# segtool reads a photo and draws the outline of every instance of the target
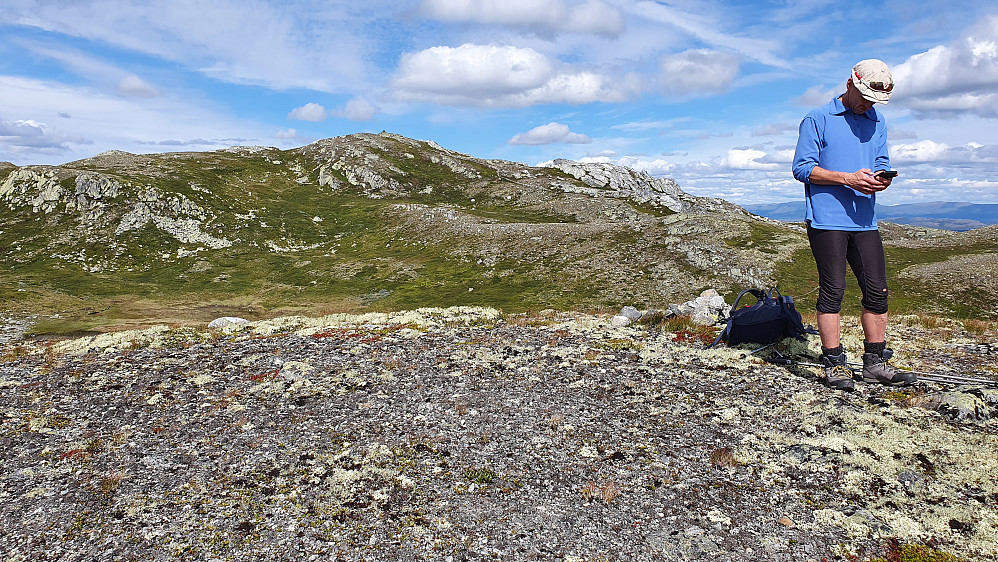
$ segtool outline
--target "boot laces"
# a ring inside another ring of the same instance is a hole
[[[893,371],[897,370],[897,365],[893,361],[893,357],[886,359],[881,361],[884,369]]]
[[[827,376],[830,379],[848,378],[852,378],[854,374],[852,370],[848,366],[842,365],[833,365]]]

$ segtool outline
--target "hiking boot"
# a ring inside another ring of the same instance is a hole
[[[873,353],[863,353],[863,368],[862,375],[864,382],[871,383],[877,383],[895,386],[912,384],[916,382],[916,376],[911,372],[898,371],[891,361],[893,354],[893,350],[886,348],[881,354]]]
[[[854,375],[853,371],[848,367],[846,354],[843,352],[837,355],[829,355],[823,354],[819,357],[821,364],[825,367],[822,382],[832,388],[837,390],[852,391],[855,386],[853,379]]]

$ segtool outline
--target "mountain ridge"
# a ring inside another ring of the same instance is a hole
[[[637,305],[649,308],[683,301],[709,287],[731,294],[746,286],[780,286],[804,293],[810,290],[809,270],[803,266],[807,243],[801,228],[753,215],[731,202],[687,194],[672,180],[617,166],[556,160],[550,168],[478,158],[391,133],[366,133],[321,140],[301,148],[237,147],[213,151],[137,155],[113,150],[60,166],[21,166],[0,173],[0,266],[5,271],[0,296],[12,306],[60,315],[60,331],[135,322],[157,315],[188,320],[226,313],[257,317],[282,313],[402,309],[423,306],[481,305],[513,310]],[[958,252],[990,252],[990,237],[967,250],[937,231],[901,228],[891,231],[893,239],[934,244],[933,260]],[[986,297],[977,297],[948,306],[990,306]]]
[[[885,205],[877,204],[877,215],[880,220],[915,226],[958,231],[966,231],[998,224],[998,204],[980,204],[964,202],[936,202]],[[747,205],[745,209],[764,217],[786,222],[802,222],[804,215],[804,201]]]

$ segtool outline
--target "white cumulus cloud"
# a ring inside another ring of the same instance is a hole
[[[306,105],[293,109],[288,115],[289,119],[314,122],[323,122],[327,117],[327,111],[325,107],[319,104],[313,103],[307,103]]]
[[[550,78],[553,70],[550,62],[545,56],[530,48],[465,44],[455,48],[442,46],[404,55],[400,64],[397,85],[402,90],[415,93],[467,96],[484,96],[515,93],[541,86]]]
[[[740,57],[735,54],[701,49],[697,49],[662,57],[660,84],[665,92],[684,95],[698,93],[722,93],[727,91],[739,73]]]
[[[739,170],[761,170],[766,171],[780,169],[780,164],[766,161],[768,153],[762,150],[753,148],[736,149],[729,149],[726,156],[721,159],[721,167],[732,168]]]
[[[316,139],[312,137],[301,135],[295,128],[281,129],[273,135],[274,138],[284,142],[281,144],[292,143],[296,145],[305,145],[314,142]]]
[[[998,117],[998,16],[991,16],[977,26],[971,35],[949,45],[941,45],[915,55],[895,67],[892,72],[895,82],[895,98],[902,104],[910,108],[918,115],[932,117],[943,117],[961,114],[969,114],[991,118]]]
[[[14,153],[21,153],[34,152],[46,154],[56,154],[70,150],[69,144],[87,144],[91,142],[78,136],[61,133],[44,123],[32,120],[23,120],[7,121],[0,117],[0,152],[5,148]]]
[[[346,104],[342,112],[342,116],[352,121],[368,121],[372,119],[374,115],[378,113],[378,108],[365,99],[360,97],[356,97],[349,100]]]
[[[610,102],[627,100],[638,88],[628,79],[615,80],[591,71],[559,71],[549,58],[533,49],[508,46],[465,44],[455,48],[441,46],[403,55],[394,84],[398,100],[423,101],[444,104],[489,107],[523,107],[547,103],[583,104],[598,101]]]
[[[951,147],[946,144],[936,142],[929,140],[923,140],[915,143],[905,144],[895,144],[890,149],[890,153],[892,162],[900,163],[931,162],[945,159],[946,155],[950,151]]]
[[[525,133],[521,133],[517,134],[510,139],[509,144],[514,145],[540,145],[557,143],[584,144],[590,143],[591,139],[587,135],[572,132],[568,126],[563,124],[553,122],[548,124],[536,127]]]

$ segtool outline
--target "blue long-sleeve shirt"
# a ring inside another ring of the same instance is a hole
[[[875,214],[875,194],[869,195],[858,192],[845,185],[820,185],[808,183],[811,171],[816,166],[832,171],[851,173],[864,168],[875,171],[890,169],[887,141],[886,125],[881,115],[872,108],[863,114],[855,114],[837,97],[827,104],[808,113],[801,123],[793,164],[793,177],[804,183],[806,203],[805,220],[815,229],[860,231],[878,229]]]

